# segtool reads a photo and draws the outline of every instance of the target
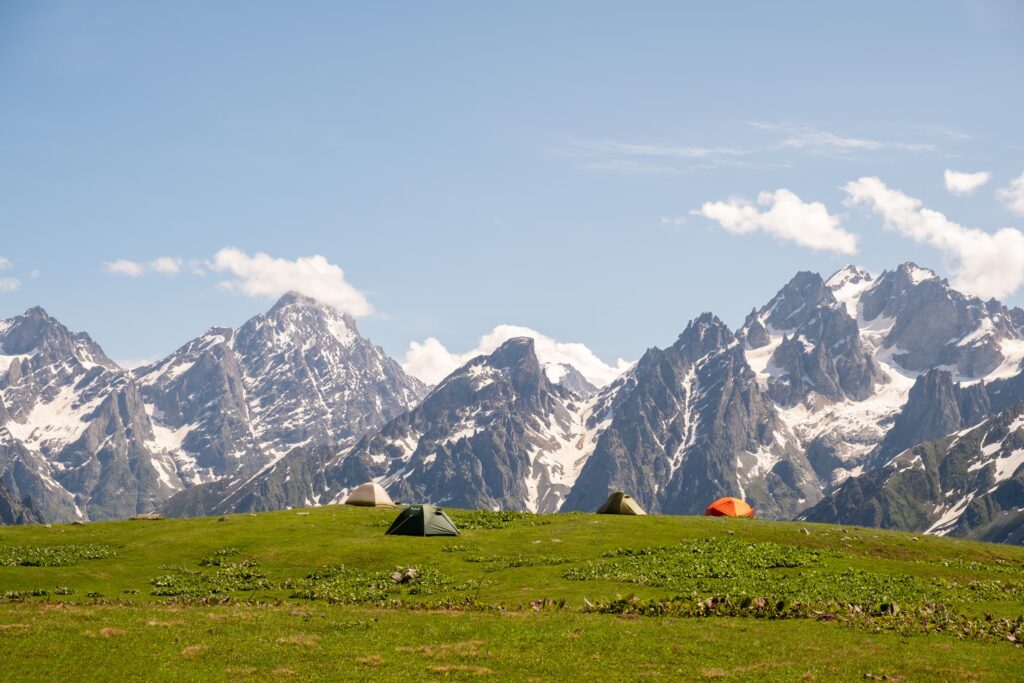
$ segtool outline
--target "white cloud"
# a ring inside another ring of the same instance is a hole
[[[750,154],[753,150],[742,148],[717,146],[713,147],[667,144],[626,143],[615,141],[602,140],[578,143],[579,146],[590,151],[605,154],[648,157],[664,157],[688,159],[705,159],[724,156],[744,156]]]
[[[997,190],[997,198],[1004,203],[1008,209],[1018,214],[1024,215],[1024,172],[1021,175],[1011,181],[1007,187]]]
[[[991,178],[991,174],[983,171],[979,172],[962,172],[946,169],[944,173],[944,180],[946,189],[955,196],[963,196],[971,194],[976,190],[988,182]]]
[[[913,152],[935,152],[939,149],[937,145],[930,143],[915,143],[899,141],[887,141],[842,135],[810,125],[800,124],[755,121],[748,124],[755,128],[782,133],[784,137],[778,144],[778,148],[789,148],[826,156],[849,157],[858,152],[872,152],[886,149]]]
[[[660,218],[660,223],[663,227],[674,228],[680,228],[687,224],[687,218],[683,216],[676,216],[672,217],[664,216]]]
[[[176,257],[162,256],[146,263],[124,259],[120,259],[103,263],[103,269],[110,274],[122,275],[132,277],[139,277],[148,272],[155,272],[167,275],[176,275],[182,270],[183,259]]]
[[[0,279],[0,293],[6,293],[13,292],[19,289],[21,285],[21,281],[17,278],[13,277],[4,277]],[[6,270],[12,268],[13,264],[8,258],[0,256],[0,270]]]
[[[725,230],[738,234],[746,234],[762,230],[780,239],[790,241],[815,250],[834,251],[850,255],[857,251],[857,237],[843,228],[838,217],[831,215],[823,204],[816,202],[806,203],[790,190],[780,189],[773,192],[761,192],[756,203],[769,208],[763,211],[745,200],[734,198],[724,202],[707,202],[691,214],[704,216],[719,223]]]
[[[664,143],[640,143],[609,140],[571,141],[568,147],[557,153],[577,158],[577,168],[589,170],[608,171],[630,174],[677,174],[690,172],[699,168],[712,168],[722,166],[746,165],[745,157],[757,153],[757,149],[731,146],[711,146]]]
[[[103,269],[110,274],[122,275],[130,277],[139,277],[143,275],[145,271],[144,266],[137,262],[125,259],[119,259],[103,263]]]
[[[866,150],[871,151],[880,149],[885,145],[878,141],[867,139],[841,136],[829,131],[817,130],[808,128],[799,131],[781,142],[782,146],[804,149]]]
[[[597,386],[605,386],[630,367],[631,363],[619,358],[614,366],[607,364],[599,358],[583,343],[560,342],[529,328],[502,324],[481,338],[476,348],[463,353],[451,353],[438,339],[431,337],[422,342],[411,341],[402,363],[406,372],[430,384],[436,384],[453,371],[476,356],[491,353],[507,340],[517,337],[530,337],[534,339],[537,356],[542,363],[568,363],[577,369],[588,381]]]
[[[849,195],[847,205],[864,204],[883,217],[886,227],[939,249],[956,262],[954,284],[958,288],[982,297],[1003,297],[1014,292],[1024,284],[1024,233],[1014,228],[1004,228],[992,233],[973,228],[968,228],[951,221],[944,214],[923,207],[920,200],[888,187],[878,177],[863,177],[842,187]]]
[[[289,291],[296,291],[356,316],[369,315],[373,310],[363,294],[346,281],[342,269],[338,266],[330,263],[321,254],[292,260],[276,258],[264,253],[248,254],[236,248],[224,248],[217,252],[209,267],[214,271],[231,273],[234,277],[221,283],[223,287],[250,297],[277,297]]]
[[[682,173],[683,169],[667,165],[650,163],[628,159],[611,159],[607,160],[580,163],[577,167],[584,170],[603,171],[609,171],[632,175],[649,174],[675,174]]]
[[[41,276],[41,271],[38,269],[32,269],[30,272],[30,277],[34,279],[35,278],[37,278]]]
[[[156,272],[168,275],[176,275],[181,271],[182,265],[182,259],[176,257],[162,256],[150,262],[149,267]]]

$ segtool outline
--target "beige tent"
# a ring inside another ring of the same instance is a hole
[[[354,489],[349,495],[345,501],[345,505],[351,505],[371,507],[394,507],[394,503],[384,488],[374,482],[367,482]]]
[[[638,503],[630,496],[623,492],[614,492],[608,498],[596,511],[599,514],[643,515],[647,514]]]

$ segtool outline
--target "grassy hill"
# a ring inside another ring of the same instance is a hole
[[[1019,675],[1024,631],[1024,549],[868,529],[738,519],[450,512],[464,533],[456,538],[384,537],[384,531],[396,511],[335,507],[216,518],[0,528],[0,680],[232,680],[649,679],[832,680],[1009,680]]]

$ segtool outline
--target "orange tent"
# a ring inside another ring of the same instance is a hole
[[[755,517],[754,509],[747,503],[739,499],[731,497],[726,497],[714,501],[706,510],[704,515],[709,516],[742,517]]]

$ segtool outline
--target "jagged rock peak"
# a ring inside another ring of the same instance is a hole
[[[500,368],[511,368],[519,366],[525,362],[532,363],[538,363],[535,351],[535,344],[533,339],[529,337],[515,337],[506,341],[487,357],[487,363],[493,367]]]
[[[588,398],[598,392],[598,388],[588,381],[573,365],[566,363],[543,363],[543,369],[549,381],[566,388],[582,398]]]
[[[275,303],[268,312],[268,316],[274,314],[275,312],[288,306],[297,305],[321,308],[328,308],[330,307],[315,298],[297,291],[291,290],[282,295]]]
[[[705,312],[688,324],[673,346],[677,350],[685,350],[690,357],[694,360],[720,348],[733,344],[737,340],[731,330],[716,316],[709,312]]]
[[[795,329],[817,316],[817,309],[822,306],[835,306],[837,301],[831,289],[827,286],[818,273],[807,271],[800,271],[768,302],[761,312],[762,321],[776,330]]]
[[[305,294],[293,291],[289,291],[280,297],[274,305],[265,313],[252,318],[239,329],[239,335],[244,336],[268,324],[296,342],[300,339],[310,339],[324,332],[334,337],[343,344],[348,344],[361,335],[352,316]]]
[[[834,290],[843,288],[849,285],[858,285],[867,282],[871,282],[875,279],[868,271],[856,265],[851,264],[845,266],[834,273],[826,280],[825,284],[830,288]]]
[[[898,278],[904,279],[910,284],[915,286],[923,282],[931,280],[937,280],[941,283],[944,283],[933,270],[919,266],[912,262],[904,262],[898,266],[894,272]]]
[[[11,319],[0,321],[0,354],[21,355],[44,353],[57,359],[70,356],[87,366],[99,365],[111,370],[118,369],[117,364],[107,356],[100,346],[85,332],[73,333],[58,320],[49,315],[42,307],[36,306]]]

